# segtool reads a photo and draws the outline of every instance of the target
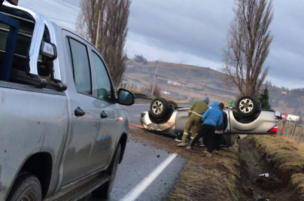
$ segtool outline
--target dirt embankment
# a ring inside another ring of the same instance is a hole
[[[260,197],[274,201],[283,201],[304,200],[304,153],[301,155],[299,150],[291,143],[278,136],[259,136],[247,137],[236,143],[234,147],[228,148],[222,148],[219,155],[215,155],[210,158],[206,158],[203,152],[207,148],[198,147],[193,150],[188,150],[176,146],[177,142],[171,137],[151,133],[134,126],[130,127],[131,137],[137,142],[165,150],[171,153],[176,153],[180,156],[188,159],[188,162],[171,192],[165,200],[181,200],[232,201],[247,201],[255,200],[253,196]],[[268,173],[270,177],[259,177],[263,173]]]

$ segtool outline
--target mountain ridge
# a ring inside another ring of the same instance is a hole
[[[235,100],[239,93],[236,86],[229,84],[225,81],[225,74],[219,71],[214,70],[207,67],[200,67],[191,65],[170,63],[169,62],[151,61],[145,63],[145,64],[137,62],[133,60],[128,60],[123,82],[131,84],[141,89],[151,87],[157,70],[156,84],[161,87],[162,91],[170,92],[182,98],[186,98],[191,101],[197,100],[201,100],[207,96],[209,97],[211,101],[226,102],[227,99]],[[269,93],[269,102],[273,109],[278,110],[284,113],[292,114],[302,116],[302,111],[304,108],[304,88],[300,89],[288,90],[288,88],[282,87],[272,86],[271,82],[267,82],[267,85]],[[169,85],[167,81],[173,81],[185,86],[184,87]],[[266,85],[265,83],[261,88],[262,91]]]

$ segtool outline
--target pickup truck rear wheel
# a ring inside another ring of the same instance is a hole
[[[236,104],[238,114],[244,117],[248,117],[254,114],[256,111],[258,107],[258,102],[254,97],[246,95],[239,98]]]
[[[152,100],[150,106],[150,113],[153,117],[158,119],[159,118],[163,118],[168,112],[170,108],[170,107],[166,99],[158,97]]]
[[[8,197],[7,201],[41,201],[42,199],[42,194],[40,182],[37,177],[34,176],[28,173],[25,173],[19,176],[18,176],[16,180]]]
[[[119,161],[121,154],[121,144],[119,144],[115,153],[115,155],[106,173],[110,176],[111,176],[110,180],[92,192],[93,197],[106,199],[109,198],[110,194],[112,190],[113,185],[115,178]]]

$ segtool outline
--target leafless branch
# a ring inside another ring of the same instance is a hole
[[[234,11],[235,13],[235,17],[229,28],[226,39],[227,44],[223,51],[223,59],[225,63],[225,66],[222,70],[226,75],[238,88],[241,95],[250,95],[255,96],[258,94],[259,90],[267,75],[269,67],[265,68],[263,65],[269,53],[269,47],[272,41],[273,37],[270,33],[269,26],[273,18],[272,5],[272,0],[235,0],[237,7]]]
[[[98,16],[101,11],[101,17],[98,41],[98,46],[97,48],[103,56],[107,64],[114,82],[117,87],[121,81],[122,76],[126,68],[124,47],[128,30],[127,27],[131,1],[129,0],[82,0],[81,5],[81,9],[82,11],[78,17],[77,32],[87,39],[93,44],[95,44],[96,40],[98,21]]]

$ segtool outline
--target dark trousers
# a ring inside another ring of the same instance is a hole
[[[193,147],[198,141],[202,136],[204,140],[205,139],[206,139],[208,144],[208,152],[212,153],[214,144],[213,142],[214,140],[214,135],[215,127],[210,125],[203,124],[200,129],[198,133],[191,143],[191,145],[189,146]]]
[[[219,151],[220,149],[220,142],[222,135],[220,134],[214,134],[214,150],[215,150]]]

